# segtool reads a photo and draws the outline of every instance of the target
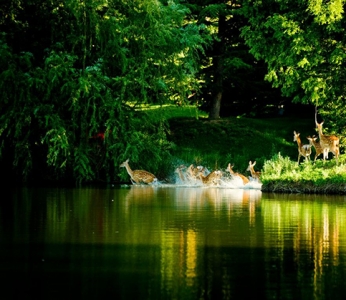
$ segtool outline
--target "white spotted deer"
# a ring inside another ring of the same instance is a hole
[[[326,158],[328,158],[328,153],[331,152],[333,153],[336,159],[336,164],[338,164],[338,158],[340,153],[339,146],[339,138],[334,135],[324,135],[323,133],[323,129],[322,127],[324,122],[318,123],[317,120],[317,109],[316,107],[315,114],[315,121],[319,134],[319,136],[320,144],[323,150],[323,160],[325,161]]]
[[[322,154],[324,154],[323,151],[323,150],[319,141],[317,141],[317,137],[315,135],[311,136],[313,137],[309,136],[307,138],[312,146],[315,148],[315,155],[314,162],[316,162],[317,157]]]
[[[203,175],[203,168],[202,171],[201,169],[197,175],[197,179],[198,177],[202,182],[205,185],[218,185],[222,176],[222,172],[218,170],[213,171],[207,175]]]
[[[300,133],[297,133],[295,130],[294,133],[294,137],[293,141],[296,142],[297,142],[298,148],[298,165],[301,157],[301,156],[305,157],[305,160],[308,161],[310,157],[312,150],[311,151],[312,146],[311,144],[307,144],[303,145],[300,138]]]
[[[255,160],[253,164],[252,161],[249,161],[249,165],[247,169],[247,171],[250,171],[251,175],[252,178],[258,181],[260,180],[261,172],[257,171],[254,170],[254,166],[256,165],[256,161]]]
[[[242,180],[244,185],[248,183],[249,181],[249,179],[243,175],[239,173],[234,172],[233,169],[234,165],[232,165],[229,163],[227,167],[226,171],[228,171],[231,175],[232,176],[240,177]]]
[[[200,166],[194,167],[194,165],[192,164],[187,168],[186,172],[186,176],[188,180],[193,181],[197,179],[199,174],[200,173],[204,171],[204,167]]]
[[[128,158],[126,161],[119,165],[121,166],[118,167],[125,167],[127,171],[131,178],[131,182],[134,184],[137,183],[135,184],[143,183],[150,184],[157,181],[157,180],[156,176],[149,172],[144,170],[132,170],[128,164],[129,160]]]
[[[186,167],[183,165],[181,165],[175,169],[175,173],[178,174],[179,178],[182,183],[186,181],[185,174],[181,171]]]

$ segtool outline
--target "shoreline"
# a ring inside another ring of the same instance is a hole
[[[295,193],[304,194],[319,194],[342,195],[346,195],[346,183],[338,183],[340,184],[332,183],[325,183],[318,185],[311,183],[295,183],[289,182],[291,183],[277,182],[271,182],[262,185],[261,192],[284,193],[291,194]]]

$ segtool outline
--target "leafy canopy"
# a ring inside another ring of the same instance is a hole
[[[276,87],[281,87],[282,93],[286,96],[293,96],[296,102],[311,103],[321,107],[320,112],[329,118],[338,128],[343,127],[339,119],[345,116],[345,97],[346,79],[344,70],[346,59],[344,4],[343,0],[328,1],[312,0],[307,1],[295,0],[291,1],[283,0],[271,0],[251,1],[243,1],[242,13],[248,20],[248,25],[243,27],[242,34],[256,59],[264,59],[268,66],[268,71],[266,78]]]
[[[184,19],[188,11],[185,7],[172,1],[163,4],[155,0],[128,1],[118,0],[88,0],[84,1],[70,0],[35,1],[31,0],[23,2],[13,0],[10,5],[4,7],[5,13],[0,19],[0,91],[2,96],[0,106],[0,137],[2,161],[12,161],[16,171],[25,177],[40,168],[54,177],[71,177],[78,181],[96,179],[102,171],[104,176],[117,176],[119,162],[128,158],[135,163],[141,160],[143,165],[150,164],[155,171],[159,167],[153,163],[168,154],[169,145],[165,137],[165,125],[161,122],[154,123],[144,115],[134,110],[139,104],[152,103],[162,104],[171,101],[184,100],[197,86],[196,73],[198,69],[196,61],[199,52],[203,50],[198,26],[192,23],[185,24]],[[22,38],[26,40],[20,44],[16,42]]]

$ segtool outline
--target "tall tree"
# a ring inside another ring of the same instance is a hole
[[[49,172],[53,177],[71,177],[78,181],[94,179],[102,169],[109,176],[111,168],[127,158],[138,162],[142,157],[142,164],[151,164],[153,172],[158,168],[157,162],[167,153],[164,124],[154,124],[135,109],[139,104],[154,103],[161,104],[171,100],[184,99],[191,90],[196,88],[197,52],[203,50],[198,25],[184,23],[186,8],[171,1],[163,5],[155,0],[135,0],[131,1],[115,0],[54,0],[48,1],[38,0],[19,1],[13,0],[1,8],[4,13],[0,18],[0,91],[2,96],[0,106],[0,151],[3,167],[9,161],[13,164],[17,174],[27,176],[40,168],[41,173]]]
[[[219,119],[223,101],[227,101],[231,102],[236,100],[234,96],[239,78],[240,72],[252,69],[253,59],[248,60],[248,48],[244,45],[244,41],[240,37],[240,29],[244,24],[244,19],[238,12],[240,6],[239,1],[209,0],[198,1],[190,0],[187,5],[191,9],[193,17],[197,19],[199,23],[204,25],[209,37],[213,38],[213,43],[206,51],[206,55],[201,63],[203,67],[201,71],[204,82],[202,89],[204,96],[211,95],[206,100],[208,107],[210,119]],[[226,92],[230,99],[224,99]]]
[[[344,120],[346,115],[345,104],[346,80],[344,69],[346,64],[346,44],[344,8],[345,8],[345,0],[334,0],[326,2],[313,0],[305,1],[296,0],[292,1],[278,0],[249,1],[243,1],[242,13],[248,20],[249,24],[242,29],[242,35],[251,49],[251,53],[258,59],[263,59],[268,66],[268,73],[265,77],[276,87],[280,87],[283,94],[289,96],[294,96],[294,102],[311,103],[320,107],[319,111],[341,130],[344,126]]]

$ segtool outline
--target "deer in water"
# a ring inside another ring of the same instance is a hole
[[[317,137],[315,135],[311,136],[313,137],[309,136],[307,138],[312,146],[315,148],[315,157],[314,162],[315,162],[318,156],[323,153],[324,155],[323,150],[319,141],[317,141]]]
[[[256,160],[253,164],[251,161],[249,161],[249,165],[247,169],[247,171],[250,171],[251,175],[251,177],[257,180],[259,180],[261,175],[261,172],[257,171],[254,170],[254,167],[256,163]]]
[[[194,165],[192,164],[187,168],[186,172],[186,176],[188,180],[195,180],[198,176],[199,173],[204,171],[204,167],[200,166],[194,167]]]
[[[234,165],[232,165],[229,163],[226,170],[227,171],[233,176],[240,177],[242,180],[244,185],[248,183],[249,181],[249,179],[243,175],[239,173],[234,172],[233,169]]]
[[[149,184],[157,181],[157,180],[156,176],[149,172],[144,170],[132,170],[129,165],[129,159],[126,160],[126,161],[119,165],[121,166],[118,167],[125,167],[127,171],[131,178],[131,182],[134,184],[143,183]]]
[[[319,134],[319,136],[320,144],[323,150],[323,160],[325,161],[326,158],[328,158],[328,153],[331,152],[335,155],[336,160],[336,164],[338,164],[338,157],[340,152],[339,147],[339,138],[334,135],[324,135],[323,133],[323,129],[322,127],[324,122],[318,123],[317,120],[317,108],[315,108],[315,121]]]
[[[178,176],[181,182],[185,182],[186,180],[185,174],[184,174],[182,170],[187,167],[183,166],[185,165],[181,165],[179,166],[175,169],[175,173],[179,175]]]
[[[222,172],[218,170],[213,171],[207,175],[206,176],[202,174],[203,170],[202,168],[197,175],[197,179],[198,177],[202,182],[203,184],[208,185],[213,185],[211,184],[217,185],[219,182],[222,176]]]
[[[296,142],[297,142],[298,148],[298,163],[299,165],[300,158],[301,156],[305,157],[305,160],[308,161],[310,157],[312,150],[311,151],[312,146],[311,144],[307,144],[303,145],[300,138],[300,133],[297,133],[295,130],[294,132],[294,137],[293,141]]]

